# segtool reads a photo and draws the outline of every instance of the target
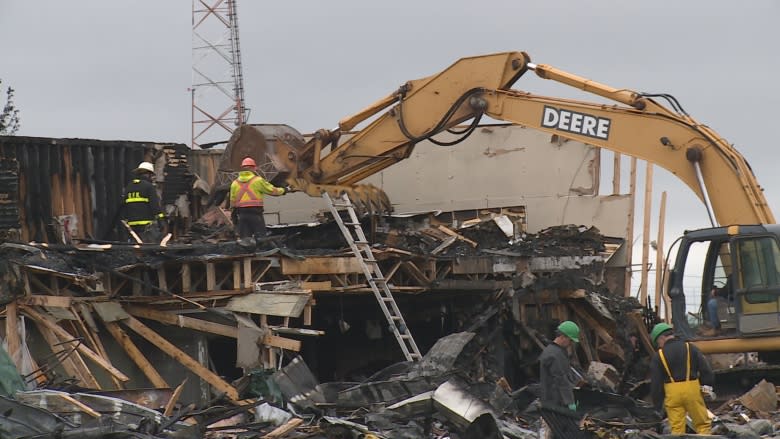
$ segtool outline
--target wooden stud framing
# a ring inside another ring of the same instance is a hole
[[[166,273],[163,265],[157,268],[158,283],[158,287],[164,290],[168,290],[167,280]]]
[[[12,301],[6,305],[6,316],[5,329],[8,354],[18,369],[21,365],[18,358],[21,344],[18,333],[18,308],[16,302]]]
[[[648,282],[650,235],[652,200],[653,178],[653,164],[649,162],[646,165],[646,173],[644,197],[643,225],[642,242],[642,257],[640,289],[640,304],[647,307],[648,295]]]
[[[206,291],[212,291],[216,289],[216,276],[214,263],[210,262],[206,262]]]
[[[242,259],[243,267],[243,277],[244,281],[243,286],[245,288],[249,288],[253,285],[252,272],[252,259],[248,257]]]
[[[636,189],[636,179],[637,157],[631,157],[630,180],[629,191],[630,203],[630,207],[628,211],[626,237],[625,246],[627,258],[624,288],[624,296],[629,298],[632,294],[631,290],[632,276],[632,261],[634,230],[634,222],[636,199],[635,195]]]
[[[181,268],[182,288],[182,293],[187,293],[191,292],[191,268],[189,263],[184,263]]]
[[[233,289],[237,290],[242,288],[241,277],[241,265],[240,261],[232,261],[233,269],[232,275],[233,285]]]
[[[656,270],[654,306],[657,314],[661,309],[663,286],[663,273],[665,268],[664,243],[665,222],[666,208],[666,203],[667,191],[662,191],[659,211],[658,228],[656,244]]]

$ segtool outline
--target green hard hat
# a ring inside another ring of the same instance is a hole
[[[655,325],[652,330],[650,336],[653,344],[657,347],[657,338],[663,333],[674,329],[671,325],[662,322]]]
[[[577,343],[579,342],[580,329],[577,324],[571,321],[563,321],[557,328],[558,331],[569,338],[573,341]]]

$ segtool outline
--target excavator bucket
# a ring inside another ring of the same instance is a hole
[[[241,162],[246,156],[254,159],[261,174],[268,180],[277,185],[283,185],[289,176],[297,170],[297,157],[305,142],[303,135],[293,128],[282,124],[265,124],[261,125],[243,125],[235,130],[222,156],[218,170],[218,182],[222,184],[229,183],[239,171]]]

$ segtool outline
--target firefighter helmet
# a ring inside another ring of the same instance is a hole
[[[134,169],[135,174],[136,173],[140,173],[145,172],[154,173],[154,165],[149,162],[145,161],[140,163],[136,169]]]

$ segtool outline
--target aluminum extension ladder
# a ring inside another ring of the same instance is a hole
[[[322,196],[328,206],[342,233],[363,270],[365,276],[389,324],[389,328],[393,333],[398,342],[405,357],[409,361],[421,360],[422,356],[390,290],[377,261],[374,256],[363,230],[354,208],[347,194],[333,200],[327,192],[323,192]],[[340,208],[347,210],[350,222],[344,222],[339,213]]]

